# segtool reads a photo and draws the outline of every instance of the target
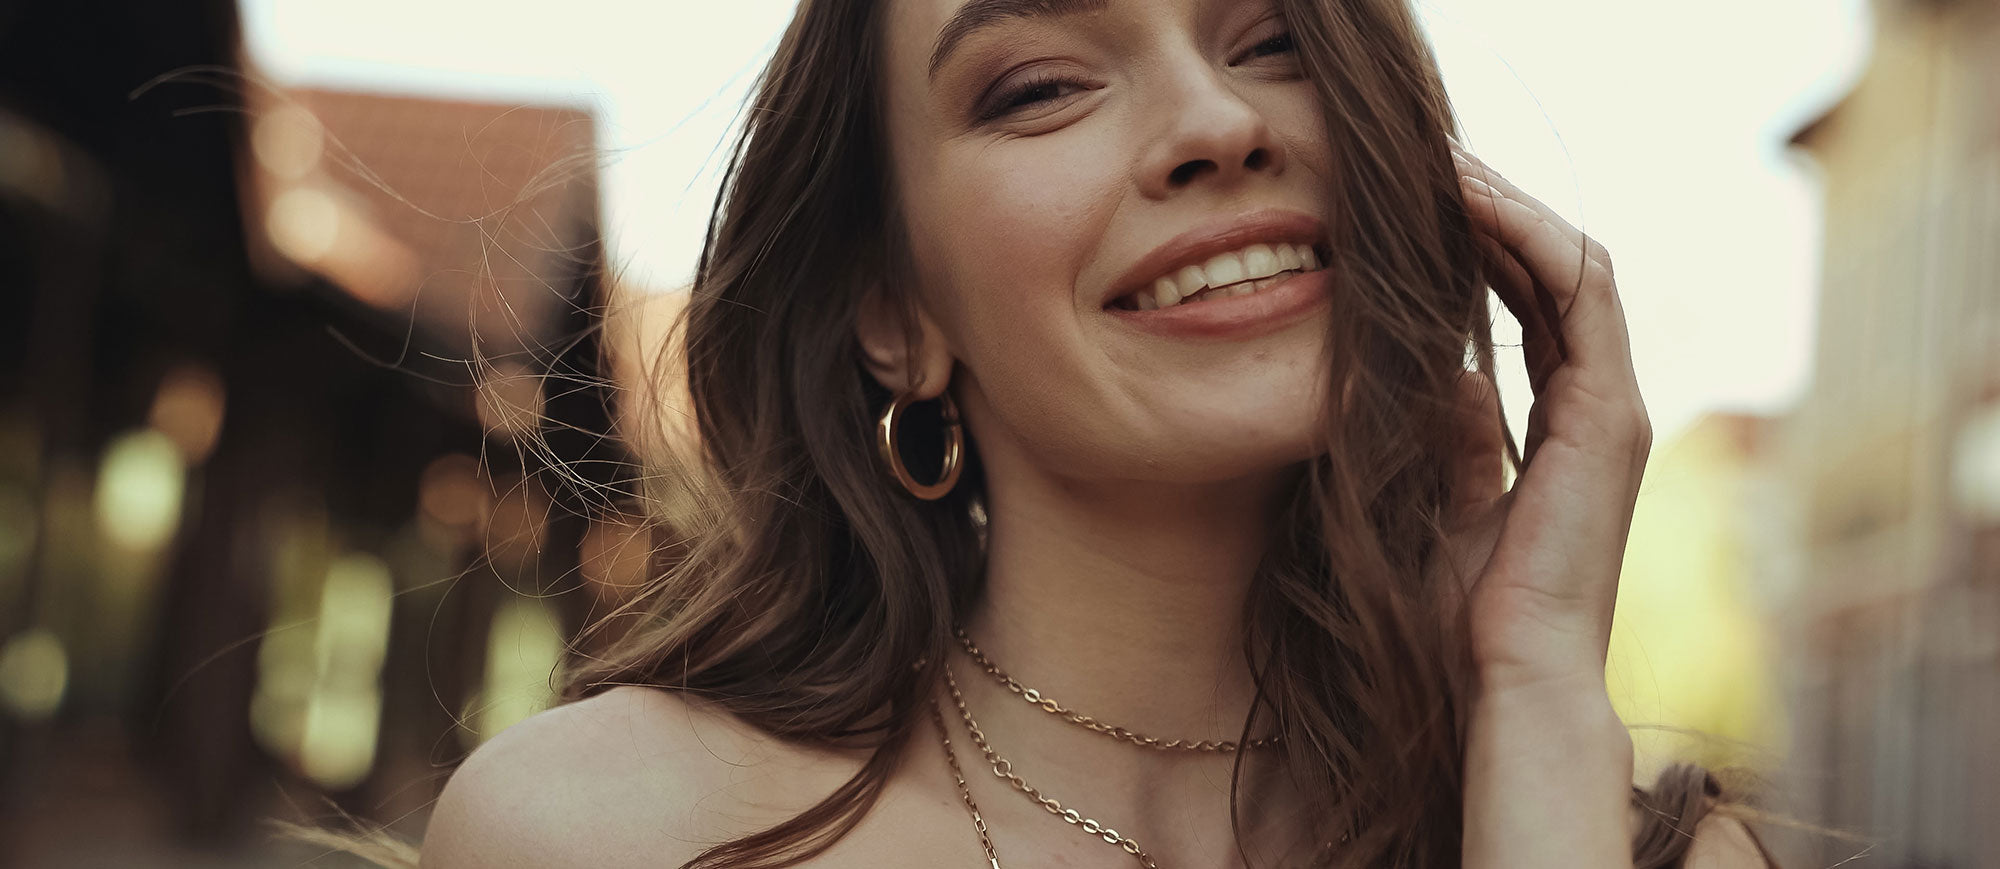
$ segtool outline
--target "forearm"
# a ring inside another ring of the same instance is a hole
[[[1468,869],[1510,869],[1530,867],[1606,869],[1631,866],[1631,835],[1628,811],[1633,771],[1632,742],[1599,682],[1596,686],[1540,686],[1485,694],[1473,702],[1466,747],[1465,837],[1462,865]]]

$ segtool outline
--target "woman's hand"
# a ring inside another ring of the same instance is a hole
[[[1466,204],[1495,291],[1520,323],[1534,398],[1523,445],[1523,471],[1512,490],[1504,490],[1497,402],[1490,381],[1468,374],[1464,398],[1465,452],[1457,460],[1460,498],[1452,507],[1453,534],[1444,551],[1464,579],[1475,679],[1467,737],[1466,866],[1629,866],[1628,805],[1632,770],[1631,741],[1611,709],[1604,681],[1604,667],[1621,564],[1652,434],[1632,363],[1628,334],[1607,251],[1545,206],[1452,143]]]
[[[1463,529],[1492,528],[1498,533],[1489,552],[1468,578],[1473,650],[1483,692],[1505,691],[1563,681],[1600,685],[1622,559],[1652,435],[1632,361],[1628,334],[1608,252],[1549,208],[1455,147],[1466,203],[1497,293],[1520,324],[1534,398],[1523,445],[1524,470],[1512,491],[1502,490],[1499,429],[1491,385],[1474,376],[1466,423],[1471,435],[1460,466],[1468,471],[1454,512]]]

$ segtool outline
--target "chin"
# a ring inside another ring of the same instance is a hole
[[[1199,485],[1262,477],[1285,472],[1325,452],[1325,436],[1321,418],[1327,395],[1321,360],[1323,332],[1317,331],[1256,347],[1209,348],[1210,354],[1142,355],[1120,359],[1115,373],[1086,365],[1000,379],[1006,388],[994,390],[978,377],[966,377],[960,385],[961,406],[978,443],[995,436],[1000,442],[982,444],[982,450],[1015,454],[1005,461],[1026,461],[1079,483],[1116,481]],[[1053,349],[1045,357],[1061,359],[1067,354]]]
[[[1308,436],[1302,434],[1295,438],[1223,441],[1204,443],[1194,442],[1176,452],[1163,456],[1152,468],[1159,481],[1205,484],[1260,478],[1289,471],[1321,453]]]
[[[1295,403],[1284,407],[1256,408],[1254,413],[1238,413],[1241,407],[1222,412],[1213,407],[1178,415],[1157,425],[1128,427],[1121,436],[1103,441],[1097,460],[1080,463],[1102,475],[1164,483],[1208,484],[1263,477],[1284,472],[1323,453],[1323,437],[1316,420],[1298,411],[1307,404]]]

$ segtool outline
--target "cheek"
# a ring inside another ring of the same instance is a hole
[[[948,181],[934,188],[937,210],[951,215],[949,236],[932,240],[929,255],[920,257],[925,286],[963,369],[969,424],[990,448],[999,437],[1020,448],[1037,466],[1071,466],[1103,437],[1091,429],[1092,409],[1106,402],[1103,351],[1089,339],[1084,317],[1098,313],[1094,289],[1080,284],[1106,229],[1122,179],[1110,178],[1100,149],[1093,160],[1052,147],[1001,147],[981,151],[940,175]]]
[[[1335,160],[1323,109],[1308,87],[1297,87],[1276,96],[1272,99],[1276,105],[1265,110],[1272,120],[1274,134],[1285,144],[1293,167],[1320,185],[1328,196],[1338,195],[1331,187]]]
[[[937,315],[961,363],[984,379],[1000,383],[1036,372],[1074,371],[1088,363],[1082,317],[1097,313],[1096,290],[1080,282],[1101,243],[1125,179],[1113,174],[1102,142],[1012,142],[968,148],[939,160],[934,171],[923,173],[909,189],[922,192],[906,200],[918,269],[927,303]]]
[[[1003,322],[1059,317],[1070,321],[1079,304],[1078,279],[1102,238],[1119,186],[1106,167],[1102,149],[1090,160],[1073,146],[1006,143],[992,147],[971,149],[941,163],[918,215],[936,222],[939,232],[920,226],[916,234],[929,237],[918,254],[927,288],[941,291],[942,301],[970,316],[1000,314]],[[975,327],[996,325],[990,322],[966,324]]]

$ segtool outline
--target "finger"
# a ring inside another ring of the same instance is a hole
[[[1536,304],[1517,309],[1509,303],[1509,311],[1520,325],[1522,332],[1522,347],[1533,393],[1538,396],[1542,394],[1550,377],[1561,363],[1561,357],[1550,329],[1548,313]],[[1533,278],[1515,257],[1490,236],[1482,232],[1475,232],[1474,240],[1487,267],[1488,277],[1504,304],[1507,300],[1538,296]]]
[[[1551,295],[1535,287],[1535,281],[1518,259],[1487,232],[1475,225],[1473,238],[1486,268],[1488,279],[1521,328],[1521,347],[1532,393],[1538,399],[1530,416],[1519,458],[1523,468],[1531,463],[1545,435],[1545,403],[1538,401],[1546,392],[1551,378],[1562,363],[1559,335],[1552,332],[1549,323],[1558,318],[1539,304],[1520,304],[1518,300],[1532,298],[1547,300]],[[1479,203],[1476,207],[1493,208],[1493,203],[1468,196]]]
[[[1503,282],[1493,284],[1495,291],[1523,329],[1523,345],[1531,359],[1530,366],[1535,395],[1541,394],[1544,379],[1554,368],[1532,360],[1536,357],[1554,355],[1559,359],[1568,352],[1562,334],[1554,325],[1561,321],[1560,313],[1554,309],[1552,293],[1536,287],[1536,279],[1514,254],[1503,247],[1490,229],[1501,221],[1499,215],[1492,213],[1498,206],[1492,189],[1468,175],[1460,175],[1468,211],[1484,208],[1488,213],[1470,215],[1486,219],[1473,221],[1474,239],[1493,277]],[[1549,342],[1554,344],[1554,354],[1544,352]]]
[[[1558,216],[1551,217],[1511,195],[1467,176],[1468,213],[1476,227],[1491,234],[1504,248],[1515,255],[1534,278],[1537,290],[1532,297],[1506,300],[1516,313],[1531,305],[1542,309],[1558,351],[1565,361],[1573,361],[1592,372],[1631,372],[1629,339],[1611,273],[1586,256],[1575,239],[1582,236]]]
[[[1505,444],[1501,405],[1494,382],[1482,372],[1468,370],[1462,373],[1457,382],[1458,389],[1454,423],[1458,434],[1458,449],[1452,462],[1453,496],[1449,513],[1454,519],[1465,516],[1505,494]]]
[[[1537,198],[1527,194],[1481,159],[1455,143],[1451,154],[1461,174],[1470,177],[1528,205],[1553,223],[1571,229],[1584,253],[1599,266],[1607,271],[1612,271],[1612,261],[1607,248],[1581,231],[1570,226],[1560,214]]]
[[[1453,144],[1452,156],[1466,186],[1478,193],[1508,197],[1527,206],[1551,225],[1558,228],[1579,247],[1577,272],[1581,273],[1587,266],[1594,265],[1609,275],[1614,275],[1612,262],[1608,251],[1599,243],[1571,225],[1560,214],[1537,198],[1527,194],[1491,167],[1447,136]],[[1562,285],[1565,290],[1574,290],[1574,281],[1567,281]]]

